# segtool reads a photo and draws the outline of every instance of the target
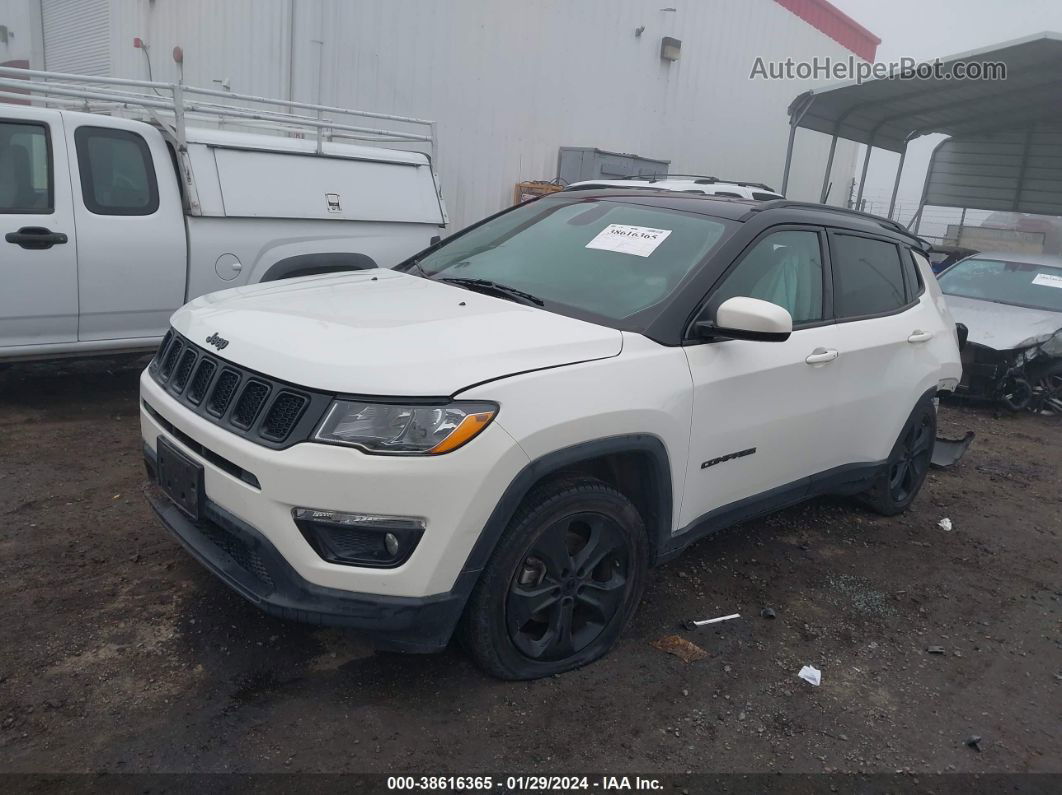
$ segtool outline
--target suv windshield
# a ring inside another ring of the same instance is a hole
[[[504,291],[540,301],[546,308],[564,314],[587,314],[610,321],[622,321],[664,300],[721,239],[729,226],[726,221],[671,209],[626,203],[615,199],[541,200],[517,208],[464,233],[412,264],[432,279],[482,280],[479,285],[465,281],[466,286],[500,295]]]
[[[1062,268],[1025,263],[989,259],[971,258],[958,263],[940,275],[939,282],[942,290],[945,294],[1051,311],[1062,312]]]

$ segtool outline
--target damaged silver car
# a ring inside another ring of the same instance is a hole
[[[939,282],[954,319],[968,329],[968,338],[962,352],[964,372],[957,394],[999,402],[1014,411],[1026,409],[1062,415],[1062,257],[1008,252],[982,252],[953,264],[939,275]]]

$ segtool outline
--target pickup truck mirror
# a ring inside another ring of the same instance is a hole
[[[716,309],[714,319],[695,322],[692,330],[696,337],[702,339],[735,339],[770,342],[785,342],[792,332],[792,317],[786,309],[776,304],[754,298],[738,296],[726,300]]]

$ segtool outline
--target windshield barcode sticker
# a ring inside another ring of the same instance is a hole
[[[1058,288],[1062,288],[1062,276],[1058,276],[1050,274],[1038,273],[1031,282],[1036,285],[1053,287]]]
[[[671,234],[671,230],[657,229],[630,225],[610,224],[591,240],[585,247],[589,249],[596,249],[648,257]]]

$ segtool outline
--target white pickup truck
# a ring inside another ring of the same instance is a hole
[[[432,159],[427,154],[370,144],[385,141],[435,146],[433,122],[174,85],[0,68],[0,361],[130,351],[157,346],[175,309],[197,296],[233,286],[311,274],[392,266],[429,245],[447,223]],[[400,130],[378,130],[336,120],[341,113],[391,120]],[[254,133],[255,126],[267,125],[271,134]],[[342,143],[335,138],[358,139],[369,143]],[[407,131],[426,124],[429,133]]]

